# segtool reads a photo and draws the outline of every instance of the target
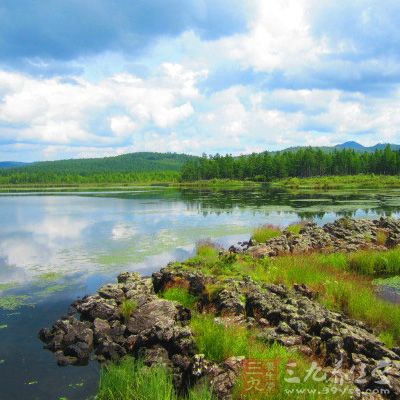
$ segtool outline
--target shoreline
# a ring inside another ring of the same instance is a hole
[[[302,360],[317,357],[325,371],[345,357],[346,369],[358,364],[354,359],[361,358],[369,374],[382,357],[389,359],[393,369],[400,374],[400,347],[387,348],[364,321],[351,319],[344,313],[333,312],[320,301],[318,292],[303,283],[297,283],[290,287],[280,284],[262,282],[247,274],[245,269],[227,275],[226,267],[232,268],[241,256],[245,262],[249,257],[261,266],[270,267],[262,261],[276,258],[277,262],[285,257],[301,257],[311,251],[335,254],[340,251],[351,253],[362,250],[387,251],[400,243],[400,221],[381,218],[376,221],[344,219],[326,225],[322,228],[310,223],[303,226],[298,235],[286,232],[261,244],[250,241],[231,247],[229,251],[221,251],[206,244],[199,248],[197,257],[181,263],[172,263],[147,278],[135,273],[123,273],[118,276],[118,284],[106,284],[94,295],[88,295],[73,304],[80,317],[80,322],[73,314],[55,323],[52,328],[41,330],[40,337],[48,349],[55,352],[59,365],[84,365],[93,353],[100,362],[116,362],[127,355],[142,359],[149,365],[165,364],[179,379],[173,384],[178,392],[191,388],[204,378],[209,381],[217,399],[229,399],[239,379],[243,357],[252,355],[251,350],[243,350],[244,354],[234,354],[230,357],[217,357],[206,347],[202,349],[202,330],[214,317],[223,328],[255,333],[264,352],[274,343],[289,351],[295,351]],[[394,383],[392,375],[388,374],[386,378],[394,396],[400,395],[400,389]],[[348,383],[361,393],[368,389],[355,380]],[[383,244],[379,233],[384,230],[387,234]],[[330,350],[324,355],[321,349],[327,346]],[[367,384],[373,386],[372,377]],[[350,232],[351,240],[346,236]]]

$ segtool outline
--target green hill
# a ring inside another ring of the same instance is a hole
[[[84,159],[74,159],[54,161],[38,162],[16,168],[5,168],[0,170],[0,184],[6,185],[23,184],[72,184],[107,183],[161,182],[176,181],[179,177],[179,171],[186,162],[197,157],[182,154],[170,153],[138,152],[111,157]]]

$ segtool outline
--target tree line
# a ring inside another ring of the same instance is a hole
[[[184,164],[181,171],[181,180],[186,181],[217,179],[229,179],[263,181],[293,177],[308,177],[342,175],[371,174],[396,175],[400,173],[400,151],[393,150],[388,145],[385,149],[372,152],[358,152],[351,149],[346,149],[330,151],[323,151],[317,148],[302,148],[295,151],[287,151],[272,153],[267,152],[235,157],[228,154],[224,156],[219,154],[208,156],[204,154],[201,158],[191,159]]]

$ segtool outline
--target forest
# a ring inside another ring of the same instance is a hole
[[[400,173],[400,151],[394,150],[389,146],[374,152],[358,152],[351,149],[336,150],[329,152],[316,148],[308,147],[293,151],[287,151],[272,153],[267,152],[236,157],[229,155],[224,156],[217,154],[213,156],[202,155],[203,157],[189,160],[182,168],[181,177],[183,181],[189,181],[219,179],[227,179],[261,181],[268,181],[292,177],[303,178],[321,176],[369,174],[396,175]]]
[[[100,184],[161,183],[182,183],[213,180],[227,180],[265,182],[288,178],[306,178],[330,176],[343,176],[364,174],[395,175],[400,174],[400,151],[388,146],[373,152],[360,152],[353,149],[337,149],[330,151],[309,147],[289,151],[257,153],[235,157],[231,155],[204,155],[200,157],[171,153],[135,153],[105,158],[65,160],[33,163],[22,167],[0,169],[0,185],[77,185]]]

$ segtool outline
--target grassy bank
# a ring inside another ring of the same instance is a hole
[[[392,188],[400,188],[400,176],[376,175],[357,175],[335,176],[328,176],[308,178],[290,178],[274,181],[272,186],[283,187],[294,189],[327,189],[346,188],[350,189],[355,188],[383,188],[387,187]]]
[[[249,276],[257,282],[261,282],[290,285],[304,283],[318,293],[318,300],[331,310],[343,312],[351,317],[365,322],[376,330],[386,341],[388,345],[395,343],[400,344],[400,307],[380,298],[375,289],[374,280],[378,277],[388,277],[400,274],[400,249],[394,249],[386,252],[366,251],[350,254],[316,254],[289,256],[283,256],[275,258],[255,259],[246,254],[240,254],[229,258],[218,256],[218,249],[210,245],[206,251],[203,244],[200,252],[193,258],[182,264],[186,268],[200,269],[205,274],[223,279],[231,277],[242,278]]]

